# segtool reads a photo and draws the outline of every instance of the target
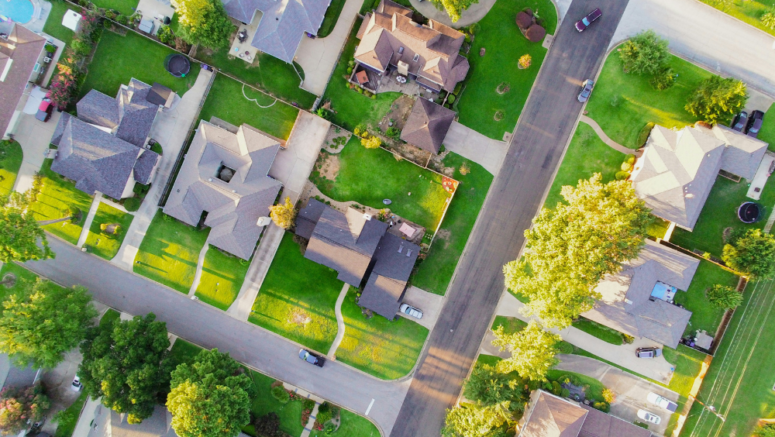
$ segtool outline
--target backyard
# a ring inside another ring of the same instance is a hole
[[[74,187],[75,185],[50,169],[53,160],[46,158],[40,171],[41,183],[40,192],[37,196],[37,200],[30,206],[36,220],[41,221],[55,220],[67,217],[71,209],[77,209],[77,218],[73,220],[66,220],[42,226],[45,230],[73,244],[77,243],[92,201],[92,197]]]
[[[196,296],[202,301],[226,311],[236,298],[239,292],[250,264],[250,262],[224,252],[211,245],[205,256],[199,284],[196,291]]]
[[[775,36],[775,29],[766,26],[760,19],[763,14],[768,12],[772,12],[775,7],[775,0],[730,0],[726,1],[718,0],[700,0],[700,1],[748,24],[774,36]]]
[[[548,35],[554,34],[557,23],[556,9],[550,0],[520,0],[516,2],[497,2],[477,26],[479,30],[475,34],[473,43],[467,57],[471,65],[458,105],[460,123],[494,139],[501,140],[505,132],[512,133],[547,51],[540,42],[531,44],[521,33],[515,24],[516,14],[524,8],[530,8],[534,11],[539,11]],[[525,70],[517,68],[517,59],[528,53],[532,58],[532,65]],[[483,57],[479,54],[482,49],[487,51]],[[501,119],[496,121],[496,113]]]
[[[222,75],[217,75],[208,94],[200,114],[201,119],[208,121],[214,116],[219,118],[238,127],[244,123],[283,140],[288,138],[297,117],[299,110],[249,88],[239,82]],[[248,100],[248,98],[257,100],[257,102]]]
[[[356,302],[355,290],[351,289],[346,296],[342,306],[342,313],[346,327],[344,337],[335,354],[337,360],[384,380],[396,379],[407,375],[413,368],[421,352],[429,332],[427,328],[398,315],[396,320],[390,321],[380,315],[373,315],[368,320]]]
[[[210,229],[198,230],[171,217],[158,210],[141,243],[133,265],[134,272],[181,292],[187,294],[193,282],[199,254],[204,245]]]
[[[383,200],[388,199],[393,202],[388,206],[392,212],[425,228],[429,232],[433,233],[441,220],[448,200],[452,196],[442,186],[442,176],[424,169],[406,160],[396,160],[392,153],[379,149],[367,149],[360,144],[359,138],[353,136],[338,155],[330,155],[323,150],[310,178],[322,193],[338,201],[354,201],[364,205],[379,209],[384,208]],[[330,158],[340,165],[334,181],[321,175],[321,168]]]
[[[56,1],[54,2],[50,2],[51,9],[45,24],[43,28],[43,32],[68,44],[70,43],[75,33],[71,29],[64,27],[61,23],[66,12],[71,9],[79,13],[83,10],[79,7],[63,1]]]
[[[674,299],[676,303],[683,305],[686,309],[692,312],[690,321],[686,328],[685,335],[692,335],[698,330],[705,330],[710,336],[714,336],[725,311],[709,303],[705,294],[708,289],[717,284],[737,287],[738,277],[734,274],[708,261],[701,261],[696,273],[688,290],[677,292]]]
[[[10,194],[13,189],[14,184],[23,159],[23,154],[21,146],[18,142],[12,141],[0,141],[0,196]]]
[[[337,323],[334,309],[337,298],[344,284],[337,279],[337,272],[303,257],[300,247],[293,239],[293,234],[286,232],[262,284],[248,321],[319,352],[327,353],[337,334]]]
[[[90,252],[107,260],[112,259],[117,253],[130,226],[134,216],[113,207],[105,203],[100,202],[94,219],[90,227],[85,246]],[[120,229],[114,234],[110,234],[101,230],[102,224],[109,225],[118,225]]]
[[[628,148],[636,149],[642,146],[646,138],[645,133],[641,133],[649,121],[669,128],[686,126],[695,122],[696,118],[685,111],[684,107],[690,95],[704,79],[710,77],[711,73],[675,56],[670,56],[668,64],[678,76],[674,86],[664,91],[658,91],[649,84],[649,76],[624,73],[621,60],[615,51],[608,56],[586,108],[589,117],[596,121],[610,138]]]

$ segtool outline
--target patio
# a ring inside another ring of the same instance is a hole
[[[238,57],[244,61],[250,64],[254,61],[257,49],[251,46],[251,42],[253,39],[263,14],[260,10],[256,10],[253,18],[249,25],[241,24],[235,34],[229,53],[232,56]]]
[[[397,70],[393,70],[383,75],[381,75],[356,63],[356,65],[349,79],[350,82],[364,89],[374,93],[398,92],[406,95],[415,96],[422,96],[434,99],[439,95],[422,86],[416,80],[409,77],[398,74]],[[404,80],[400,81],[399,77]]]
[[[142,20],[154,23],[153,24],[152,35],[156,35],[163,24],[165,24],[165,18],[172,20],[171,19],[175,12],[169,1],[149,0],[140,0],[140,1],[137,7],[137,13],[142,15]]]

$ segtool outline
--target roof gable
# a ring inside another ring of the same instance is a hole
[[[540,390],[536,390],[531,395],[532,400],[528,417],[520,433],[520,437],[577,437],[587,415],[587,411],[575,404]]]
[[[401,139],[407,142],[430,152],[437,154],[456,115],[454,111],[448,109],[422,98],[418,98],[414,105],[410,114],[401,133]]]

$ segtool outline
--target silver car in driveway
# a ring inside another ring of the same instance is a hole
[[[661,417],[656,415],[655,414],[645,410],[639,409],[637,413],[637,417],[649,423],[657,425],[661,424]]]
[[[650,392],[647,396],[647,400],[651,403],[671,412],[676,412],[677,408],[677,404],[674,402],[668,399],[658,395],[656,393]]]
[[[583,82],[582,86],[582,90],[578,97],[578,101],[583,103],[587,101],[593,89],[595,83],[592,79],[588,79]]]
[[[400,307],[399,311],[402,313],[414,318],[418,319],[422,319],[423,315],[423,312],[419,309],[411,306],[407,304],[402,304]]]

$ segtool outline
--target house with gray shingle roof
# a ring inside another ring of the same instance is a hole
[[[18,24],[11,23],[11,30],[0,29],[0,33],[8,34],[0,37],[0,132],[4,138],[13,133],[27,101],[28,88],[32,87],[30,82],[36,80],[41,71],[39,63],[44,55],[45,38]]]
[[[710,129],[699,126],[687,126],[679,131],[656,125],[652,130],[640,158],[636,162],[630,178],[639,197],[643,199],[654,215],[671,222],[684,229],[691,231],[695,225],[719,172],[723,171],[747,179],[752,179],[767,150],[767,143],[719,125]]]
[[[442,144],[456,115],[455,112],[442,106],[422,98],[418,98],[414,105],[401,133],[400,139],[434,154],[438,154]]]
[[[258,19],[257,29],[250,45],[263,52],[289,63],[293,62],[297,49],[306,32],[316,36],[331,0],[224,0],[223,4],[229,16],[247,25]]]
[[[259,218],[269,216],[269,207],[273,205],[283,184],[267,175],[281,146],[277,140],[244,123],[235,133],[202,120],[199,125],[165,206],[164,213],[192,226],[206,226],[211,228],[208,238],[208,243],[224,251],[246,260],[250,259],[263,229],[258,223]]]

